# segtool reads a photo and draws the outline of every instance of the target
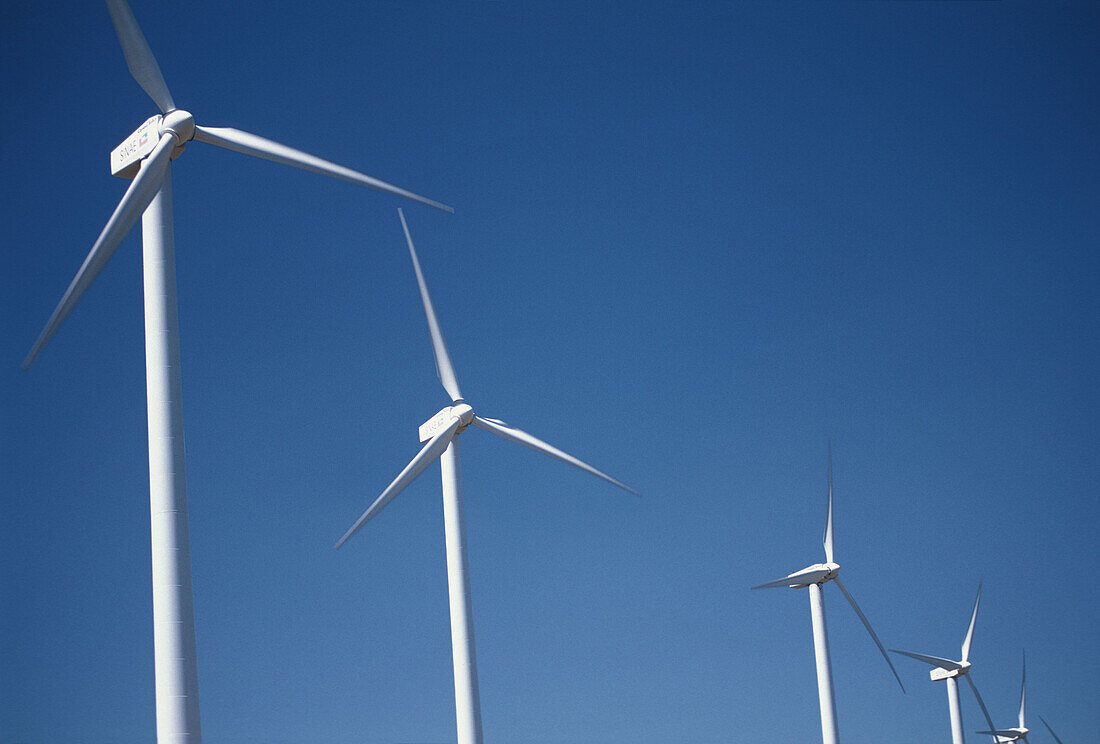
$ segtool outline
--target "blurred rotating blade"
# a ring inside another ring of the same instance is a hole
[[[828,452],[828,475],[827,498],[827,515],[826,526],[823,541],[827,563],[834,563],[833,534],[833,484],[831,454],[831,442],[827,444]]]
[[[995,728],[987,708],[969,672],[965,677],[977,701],[990,730]]]
[[[245,154],[343,180],[409,199],[453,214],[453,208],[359,172],[261,137],[232,128],[204,127],[195,125],[194,139]]]
[[[1021,729],[1026,728],[1025,719],[1025,707],[1026,685],[1026,651],[1023,656],[1023,666],[1021,690],[1019,711],[1018,714],[1018,725]]]
[[[861,621],[871,636],[883,657],[885,659],[904,693],[905,689],[896,670],[884,648],[871,626],[869,622],[860,609],[852,596],[845,588],[838,578],[833,579],[855,611]]]
[[[175,143],[175,137],[170,132],[164,134],[153,150],[145,160],[72,281],[22,365],[24,370],[29,367],[60,326],[130,231],[159,190]]]
[[[412,260],[422,301],[427,318],[436,366],[437,375],[454,403],[463,399],[435,311],[403,212],[399,207],[398,211]]]
[[[789,587],[806,585],[817,582],[813,580],[820,577],[812,575],[801,575],[797,577],[790,576],[751,587],[751,589]],[[822,577],[826,572],[821,572]]]
[[[982,586],[982,581],[980,580],[970,623],[964,640],[961,648],[963,661],[968,661],[968,659],[976,621],[976,617],[980,601]]]
[[[890,649],[891,652],[906,656],[932,665],[948,671],[954,671],[962,668],[962,665],[952,660],[934,656],[894,649]]]
[[[1051,735],[1058,744],[1062,744],[1062,742],[1050,726],[1040,714],[1040,719]]]
[[[168,113],[176,108],[175,104],[164,80],[158,64],[126,0],[105,0],[131,74],[138,83],[160,109],[162,113]]]
[[[460,419],[456,417],[448,426],[433,437],[394,480],[341,538],[334,546],[338,549],[395,497],[441,456],[446,449],[461,423]]]
[[[500,420],[485,418],[475,415],[473,423],[480,427],[505,438],[523,445],[596,476],[624,490],[636,495],[641,495],[635,490],[571,455],[560,450],[533,436]]]

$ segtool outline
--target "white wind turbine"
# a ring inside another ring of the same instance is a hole
[[[964,739],[957,678],[965,677],[973,692],[990,728],[994,728],[991,719],[981,696],[969,673],[972,665],[968,660],[981,594],[981,581],[980,581],[970,622],[961,647],[961,659],[957,661],[934,656],[893,649],[890,651],[931,664],[935,668],[930,671],[930,676],[933,681],[945,680],[947,687],[953,744],[964,744]]]
[[[830,445],[828,456],[827,518],[823,541],[827,563],[811,565],[784,578],[752,587],[754,589],[777,587],[808,588],[809,592],[817,673],[820,713],[824,744],[837,744],[839,739],[826,625],[822,586],[829,581],[834,581],[854,610],[883,656],[904,692],[904,687],[882,645],[867,619],[838,578],[840,566],[834,562],[833,539],[833,511],[831,449]]]
[[[446,206],[349,169],[237,129],[198,127],[190,113],[177,109],[146,40],[125,0],[106,1],[131,74],[162,111],[146,121],[111,154],[112,173],[133,180],[23,363],[24,370],[31,365],[138,220],[142,216],[152,561],[157,742],[199,744],[201,736],[187,511],[171,193],[170,163],[192,139],[363,185],[450,211]]]
[[[1027,736],[1030,730],[1026,727],[1025,719],[1026,676],[1026,652],[1023,657],[1023,664],[1020,703],[1018,713],[1018,727],[1003,729],[995,729],[990,722],[990,730],[977,732],[994,736],[999,744],[1004,744],[1021,740],[1027,742]]]
[[[478,416],[462,397],[456,377],[403,213],[398,210],[410,253],[429,327],[438,376],[452,402],[419,427],[420,441],[427,442],[422,449],[334,546],[339,548],[437,459],[441,461],[447,566],[457,722],[458,744],[482,744],[482,732],[462,501],[458,438],[471,424],[581,469],[632,493],[636,491],[574,457],[502,421]]]

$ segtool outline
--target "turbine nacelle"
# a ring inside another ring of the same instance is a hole
[[[789,584],[790,588],[805,588],[812,584],[823,584],[837,577],[841,566],[833,562],[815,564],[788,575],[788,579],[795,580]]]
[[[473,408],[464,402],[460,401],[455,404],[444,408],[419,427],[420,442],[426,442],[432,439],[441,431],[447,428],[455,419],[459,419],[460,425],[455,434],[461,433],[474,419]]]
[[[189,112],[177,109],[163,115],[157,114],[146,120],[118,146],[111,152],[111,171],[113,175],[128,179],[134,178],[139,170],[141,161],[150,154],[164,134],[171,133],[175,139],[175,147],[170,158],[175,159],[183,150],[187,142],[193,139],[195,131],[194,117]]]
[[[929,671],[931,680],[934,681],[942,681],[951,678],[959,678],[967,674],[971,667],[971,663],[967,661],[959,661],[957,669],[947,669],[939,667],[935,667]]]
[[[153,150],[160,138],[162,115],[158,114],[151,117],[144,122],[118,146],[111,152],[111,173],[116,176],[131,179],[137,174],[141,161]]]

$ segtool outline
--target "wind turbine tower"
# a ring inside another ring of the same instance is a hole
[[[146,40],[125,0],[107,0],[107,6],[131,74],[162,112],[148,119],[110,154],[113,174],[133,180],[23,363],[24,370],[32,364],[141,216],[142,220],[148,435],[149,451],[156,713],[157,739],[160,744],[201,744],[201,732],[187,507],[170,169],[170,161],[179,156],[191,139],[359,184],[449,211],[446,206],[339,165],[240,130],[198,126],[190,113],[177,108]]]

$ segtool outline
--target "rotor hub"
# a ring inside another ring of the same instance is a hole
[[[165,114],[162,118],[160,124],[160,131],[161,135],[168,132],[172,133],[176,140],[176,146],[181,147],[193,138],[195,129],[195,122],[192,114],[183,110],[176,109]]]

